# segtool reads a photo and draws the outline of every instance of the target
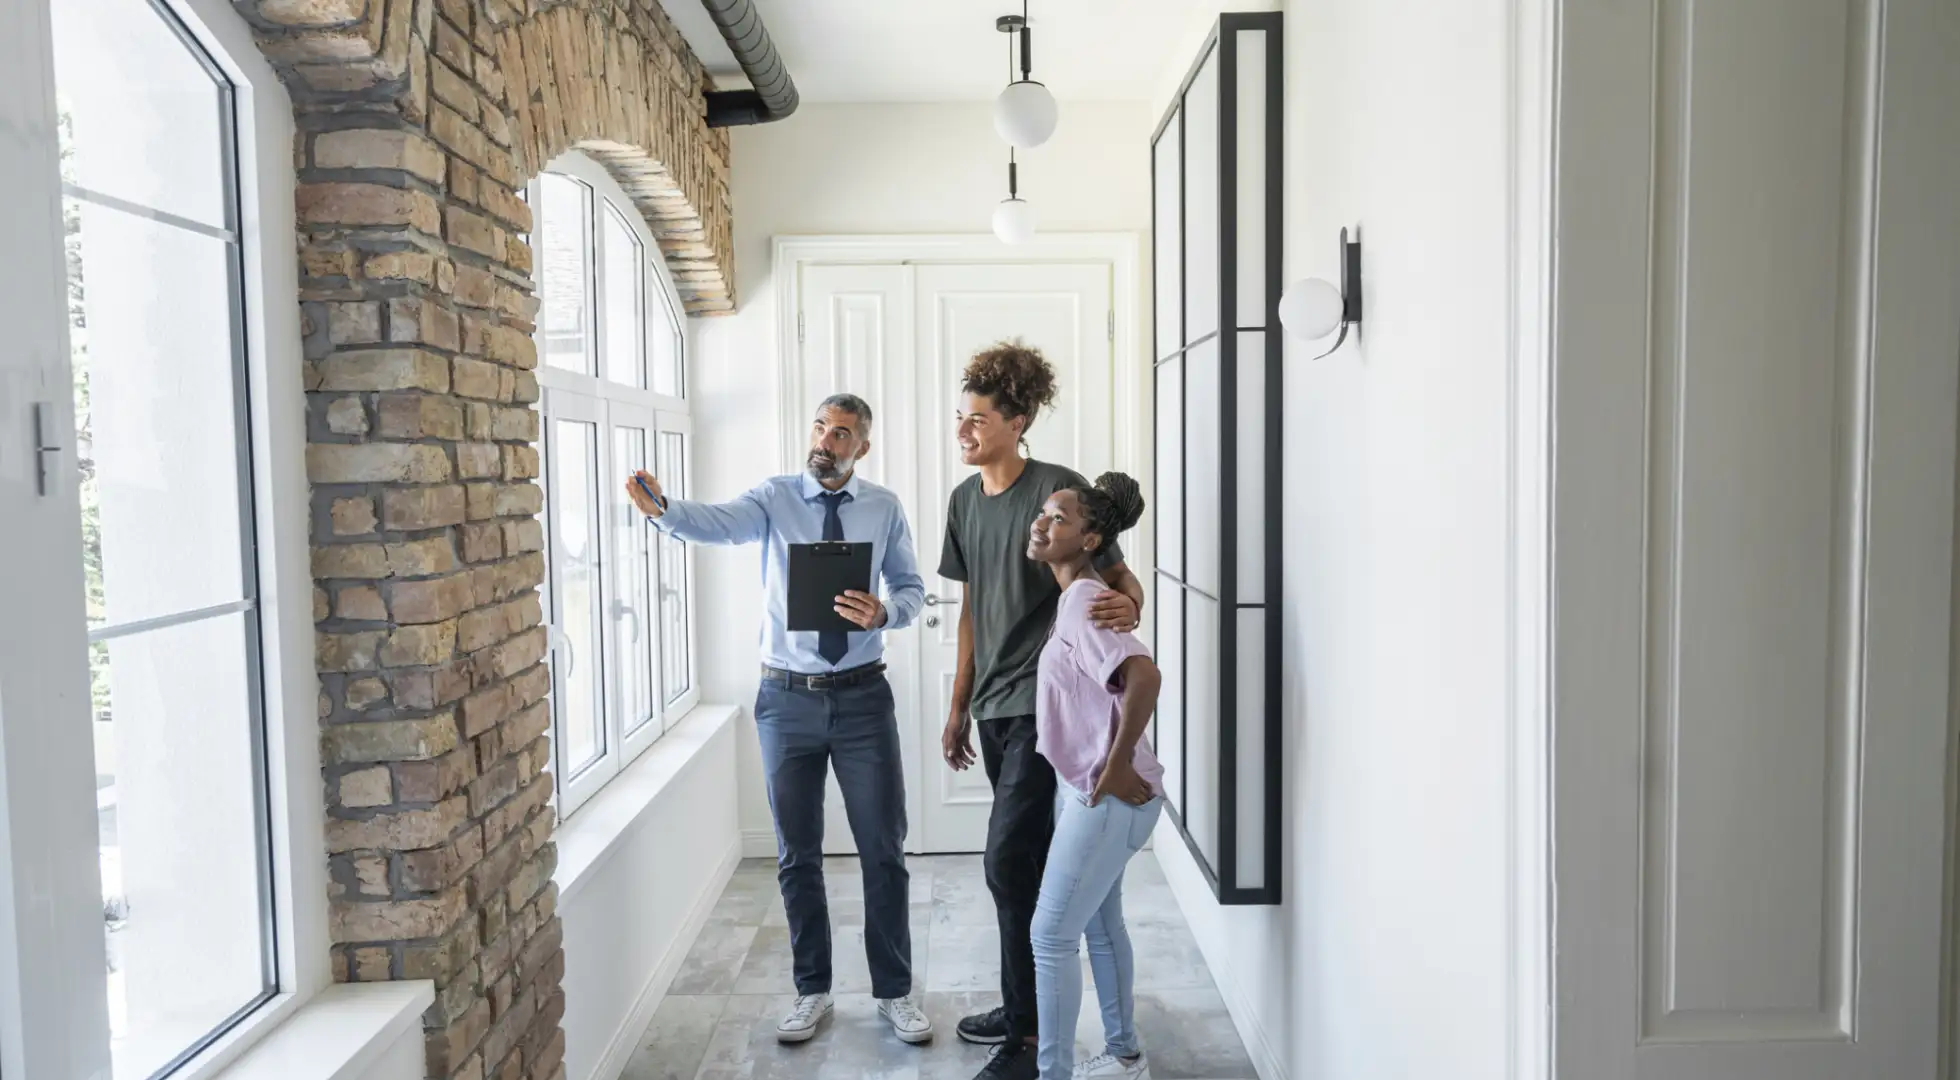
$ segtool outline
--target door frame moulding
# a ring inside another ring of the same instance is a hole
[[[1511,521],[1506,547],[1508,609],[1506,699],[1509,718],[1506,795],[1509,884],[1505,985],[1509,1018],[1505,1075],[1522,1080],[1550,1080],[1554,1076],[1556,991],[1553,952],[1556,911],[1552,807],[1555,717],[1552,690],[1552,483],[1556,464],[1552,391],[1556,369],[1556,232],[1561,21],[1558,0],[1508,0],[1506,99],[1510,175],[1507,180],[1509,315],[1507,338],[1509,509]]]
[[[803,453],[796,438],[806,424],[808,403],[794,399],[794,391],[801,383],[802,352],[797,319],[801,311],[802,268],[818,264],[1001,264],[1107,262],[1112,265],[1112,429],[1116,466],[1149,485],[1143,432],[1147,359],[1141,351],[1141,233],[1132,232],[1061,232],[1039,234],[1027,243],[1009,246],[988,234],[868,235],[778,235],[772,241],[779,449],[777,455],[784,469],[799,471]],[[904,314],[908,337],[914,335],[909,304]]]

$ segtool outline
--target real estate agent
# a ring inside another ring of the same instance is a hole
[[[685,542],[707,544],[762,543],[766,607],[761,629],[762,673],[754,712],[779,846],[779,882],[790,931],[797,999],[778,1028],[779,1041],[800,1043],[814,1037],[833,1010],[831,926],[823,873],[824,798],[827,766],[835,768],[865,879],[865,946],[879,1010],[903,1041],[920,1044],[932,1038],[932,1025],[913,1000],[904,780],[893,693],[885,675],[884,632],[908,627],[923,605],[924,589],[908,524],[896,494],[855,476],[855,467],[871,447],[872,409],[854,395],[836,395],[823,402],[812,425],[806,472],[771,478],[732,502],[711,504],[665,499],[656,480],[642,471],[627,481],[627,493],[660,531]],[[883,581],[885,597],[855,591],[836,597],[836,610],[861,631],[788,631],[789,546],[825,540],[872,543],[872,575]]]

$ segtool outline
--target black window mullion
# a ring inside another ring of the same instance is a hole
[[[1180,505],[1186,510],[1179,515],[1180,545],[1180,583],[1187,572],[1189,563],[1189,456],[1184,434],[1189,425],[1189,405],[1188,318],[1188,172],[1187,104],[1185,94],[1180,92],[1177,121],[1179,267],[1178,308],[1177,317],[1180,355],[1188,357],[1178,368],[1180,423],[1179,481]],[[1191,765],[1189,756],[1191,643],[1188,596],[1181,590],[1179,598],[1181,609],[1179,656],[1183,674],[1179,681],[1180,778],[1182,787],[1178,800],[1179,808],[1189,807]]]
[[[1218,828],[1219,877],[1231,888],[1237,888],[1237,732],[1238,727],[1237,628],[1238,485],[1237,480],[1237,333],[1223,331],[1237,322],[1237,33],[1221,30],[1218,52],[1218,155],[1219,317],[1219,448],[1221,503],[1219,645],[1220,718],[1217,789],[1219,793]]]
[[[1260,318],[1266,329],[1262,337],[1265,353],[1265,458],[1263,475],[1267,505],[1284,506],[1283,387],[1283,338],[1278,332],[1277,307],[1283,286],[1283,246],[1271,241],[1275,223],[1284,222],[1283,174],[1284,106],[1283,86],[1284,42],[1277,14],[1266,22],[1265,198],[1269,237],[1264,252],[1265,294]],[[1283,515],[1267,514],[1264,541],[1265,598],[1264,749],[1265,838],[1263,889],[1265,903],[1278,904],[1282,900],[1283,765],[1284,735],[1281,708],[1283,690],[1280,677],[1281,635]]]

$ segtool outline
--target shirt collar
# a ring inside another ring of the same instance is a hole
[[[814,501],[828,490],[806,469],[800,475],[800,490],[802,498],[807,502]],[[849,496],[853,502],[859,497],[859,479],[854,471],[840,491]]]

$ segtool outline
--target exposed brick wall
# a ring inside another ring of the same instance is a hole
[[[544,578],[532,261],[522,184],[555,155],[577,146],[609,166],[648,218],[693,314],[732,310],[726,135],[703,122],[704,71],[653,0],[235,0],[296,99],[298,192],[318,663],[331,877],[333,962],[339,980],[434,979],[439,997],[425,1018],[430,1077],[556,1080],[564,1076],[562,928],[558,918],[547,738],[549,677],[538,587]]]

